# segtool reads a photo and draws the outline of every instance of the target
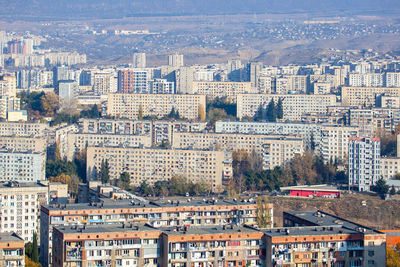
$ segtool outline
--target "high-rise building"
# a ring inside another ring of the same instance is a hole
[[[59,85],[58,94],[61,99],[59,100],[64,101],[65,104],[73,103],[72,102],[77,99],[76,98],[78,94],[79,88],[78,90],[78,86],[76,82],[71,80],[67,80],[69,81],[59,81]]]
[[[110,93],[114,93],[116,91],[114,74],[112,73],[95,73],[94,76],[94,80],[93,89],[96,95],[106,95]]]
[[[36,182],[45,179],[45,170],[46,154],[43,152],[40,153],[27,151],[23,152],[16,152],[8,150],[0,150],[0,179],[4,181],[32,182]]]
[[[131,93],[129,94],[136,93],[148,93],[148,72],[145,70],[131,70],[128,69],[124,70],[120,70],[118,73],[118,92],[121,93]]]
[[[175,92],[175,87],[174,82],[170,82],[165,79],[154,79],[154,80],[151,84],[151,93],[156,94],[174,94]]]
[[[187,94],[192,94],[193,92],[193,86],[194,72],[192,67],[182,67],[174,71],[175,77],[176,93]]]
[[[184,66],[184,62],[183,55],[179,54],[175,54],[173,55],[169,55],[168,60],[168,65],[171,66],[176,67],[180,67]]]
[[[251,82],[252,86],[254,87],[258,87],[258,83],[262,68],[263,68],[263,63],[259,62],[250,62],[249,64],[248,62],[247,69],[248,81]]]
[[[144,53],[134,53],[133,56],[133,67],[136,68],[146,68],[146,54]]]
[[[370,191],[371,186],[375,185],[377,181],[381,178],[381,167],[380,144],[380,140],[377,138],[350,138],[349,144],[348,157],[348,170],[349,174],[348,181],[350,187],[357,189],[360,191]]]
[[[242,77],[241,78],[243,66],[241,60],[229,60],[228,63],[228,77],[229,81],[238,82],[240,82]]]
[[[54,67],[53,72],[53,86],[58,86],[58,82],[62,80],[68,80],[70,79],[69,70],[68,66],[57,66],[59,67]]]

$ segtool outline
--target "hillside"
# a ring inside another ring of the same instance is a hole
[[[370,227],[376,229],[381,229],[400,228],[400,200],[381,200],[379,197],[359,194],[345,194],[339,199],[306,199],[283,197],[271,197],[270,200],[274,205],[274,219],[277,226],[282,226],[282,212],[292,210],[309,210],[318,209]],[[363,200],[365,200],[367,204],[366,206],[361,205]]]

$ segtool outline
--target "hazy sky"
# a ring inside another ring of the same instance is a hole
[[[185,14],[221,14],[244,13],[262,13],[321,12],[329,12],[329,14],[339,15],[359,13],[375,14],[379,15],[385,12],[399,13],[400,7],[400,0],[16,0],[7,2],[7,8],[0,9],[0,15],[16,17],[33,17],[37,18],[44,17],[62,18],[86,16],[87,17],[118,17],[141,14],[150,15],[157,15],[164,14],[168,15]]]

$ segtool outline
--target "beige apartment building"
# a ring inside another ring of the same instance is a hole
[[[47,143],[46,139],[42,138],[18,137],[20,136],[5,136],[0,138],[0,149],[4,149],[16,151],[29,151],[41,153],[42,152],[46,152],[47,147]]]
[[[166,181],[177,175],[181,175],[186,177],[193,182],[205,182],[211,185],[211,191],[220,191],[225,167],[231,163],[231,154],[221,151],[213,151],[170,149],[152,148],[134,148],[112,147],[87,147],[87,174],[88,180],[97,180],[102,161],[107,160],[110,168],[110,179],[114,180],[119,178],[121,173],[128,172],[131,178],[131,185],[138,186],[144,181],[152,185],[158,181]]]
[[[93,90],[96,95],[108,95],[109,93],[113,93],[116,91],[115,84],[115,80],[114,73],[96,73],[94,74],[93,85]]]
[[[205,95],[210,99],[214,99],[218,97],[227,97],[227,100],[231,102],[236,102],[236,98],[238,94],[258,93],[258,90],[252,86],[250,82],[225,82],[203,81],[193,81],[193,93]]]
[[[245,150],[249,153],[255,152],[262,158],[265,169],[272,169],[277,166],[280,166],[294,158],[295,154],[302,154],[304,150],[303,142],[302,138],[268,135],[240,134],[205,133],[175,133],[173,140],[173,148],[180,149],[190,148],[199,149],[218,149],[226,151],[234,151]]]
[[[50,126],[46,123],[28,122],[0,122],[0,136],[11,136],[16,135],[14,136],[36,137],[45,137],[46,134],[49,127]]]
[[[271,100],[273,99],[276,105],[279,99],[282,99],[283,107],[283,119],[295,121],[300,121],[303,114],[310,113],[326,113],[329,106],[336,106],[336,96],[331,94],[325,95],[288,94],[240,94],[237,98],[237,116],[240,120],[245,117],[253,117],[261,106],[265,109]]]
[[[65,158],[70,161],[73,160],[74,156],[77,152],[82,151],[89,146],[97,146],[101,145],[115,147],[146,147],[151,147],[152,143],[151,136],[138,135],[140,136],[132,135],[103,134],[102,134],[72,133],[68,134],[67,141],[67,148],[66,153],[60,153],[61,158]]]
[[[342,105],[349,106],[361,106],[370,107],[375,105],[376,95],[383,94],[399,97],[400,95],[400,88],[398,87],[394,88],[390,87],[353,87],[343,86],[341,89],[341,97]]]
[[[206,113],[206,95],[174,94],[110,94],[108,98],[107,107],[107,114],[110,116],[121,117],[131,119],[138,119],[139,115],[139,111],[141,108],[143,112],[143,116],[155,116],[160,118],[169,114],[173,108],[178,111],[180,116],[187,119],[196,120],[199,118],[199,106],[201,105]]]

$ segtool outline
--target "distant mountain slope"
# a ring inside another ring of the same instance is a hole
[[[149,15],[166,15],[217,14],[258,13],[266,13],[319,12],[329,12],[337,15],[346,14],[359,14],[366,13],[371,14],[375,13],[379,15],[386,12],[399,13],[400,9],[400,0],[14,0],[2,5],[0,15],[8,17],[21,18],[25,17],[38,18],[42,17],[61,18],[76,18],[80,17],[103,18],[111,17],[116,18],[126,16]]]

